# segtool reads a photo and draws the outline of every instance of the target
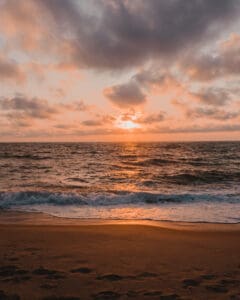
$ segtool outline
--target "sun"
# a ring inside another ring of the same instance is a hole
[[[139,117],[141,116],[141,112],[131,111],[131,110],[127,112],[123,112],[119,114],[115,121],[115,126],[118,128],[130,131],[134,129],[140,128],[142,127],[139,121]]]
[[[122,121],[118,121],[116,125],[118,128],[130,130],[131,129],[139,128],[140,126],[140,125],[130,120],[124,121],[120,120]]]

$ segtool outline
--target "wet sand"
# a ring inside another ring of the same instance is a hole
[[[240,224],[231,225],[209,224],[197,224],[157,222],[107,222],[66,220],[38,214],[10,213],[1,212],[0,217],[0,299],[96,299],[240,299]]]

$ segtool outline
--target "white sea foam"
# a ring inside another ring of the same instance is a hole
[[[134,193],[106,194],[90,194],[86,195],[66,194],[61,194],[45,192],[19,192],[15,193],[0,193],[0,207],[5,208],[24,211],[33,211],[42,212],[60,217],[76,218],[119,219],[140,219],[163,220],[176,221],[199,222],[209,222],[232,223],[240,222],[240,195],[236,193],[234,194],[209,194],[205,193],[199,194],[155,194],[138,192]]]
[[[165,203],[181,203],[206,202],[215,202],[240,203],[240,193],[196,193],[162,194],[142,192],[130,192],[108,193],[89,193],[88,195],[60,193],[38,192],[4,192],[0,194],[0,208],[8,208],[14,206],[49,204],[63,206],[77,205],[82,206],[86,205],[91,206],[102,206],[132,204],[152,204],[159,205]]]

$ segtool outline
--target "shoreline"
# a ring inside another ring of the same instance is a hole
[[[233,231],[240,232],[240,223],[221,223],[199,222],[170,221],[142,220],[114,219],[91,219],[69,218],[55,216],[48,214],[40,212],[33,212],[9,210],[2,210],[0,213],[0,226],[16,225],[27,226],[90,226],[95,225],[102,226],[117,225],[121,226],[128,225],[148,226],[175,230],[194,231],[204,232],[207,231],[229,232]]]

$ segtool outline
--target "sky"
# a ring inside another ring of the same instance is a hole
[[[240,0],[161,0],[23,0],[0,0],[0,141],[71,141],[180,141],[203,140],[240,140]]]

